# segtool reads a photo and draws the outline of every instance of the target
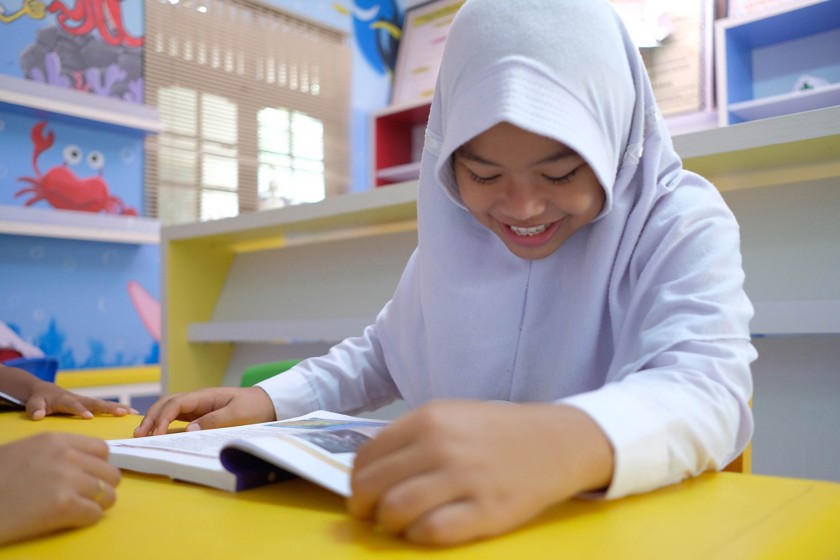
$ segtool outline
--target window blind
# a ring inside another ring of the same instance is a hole
[[[214,219],[289,204],[312,202],[349,190],[349,120],[352,53],[347,36],[341,32],[250,0],[153,0],[145,3],[145,102],[158,107],[165,131],[146,139],[145,190],[145,214],[159,218],[164,225]]]

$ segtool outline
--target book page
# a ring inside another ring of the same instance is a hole
[[[388,422],[369,420],[322,411],[318,411],[298,418],[235,427],[108,441],[112,463],[121,468],[156,474],[230,490],[244,489],[235,479],[245,471],[254,471],[258,466],[234,453],[229,454],[227,471],[220,457],[223,448],[232,446],[288,471],[309,479],[340,493],[349,493],[349,475],[356,447],[371,437]]]
[[[316,415],[310,419],[294,422],[292,427],[281,427],[279,433],[255,438],[239,438],[228,443],[221,453],[222,464],[230,471],[238,472],[243,466],[247,467],[249,459],[242,453],[261,459],[314,482],[346,497],[350,495],[350,475],[357,448],[375,435],[387,422],[358,419],[345,420],[327,419]]]
[[[0,410],[23,410],[26,408],[25,403],[18,399],[4,392],[0,392]]]

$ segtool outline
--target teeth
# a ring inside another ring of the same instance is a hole
[[[522,228],[514,226],[510,226],[511,230],[518,235],[523,236],[532,236],[537,235],[543,232],[547,229],[547,225],[541,225],[534,227],[526,228]]]

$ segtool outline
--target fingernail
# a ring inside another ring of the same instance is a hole
[[[191,423],[186,426],[185,431],[187,432],[200,431],[201,429],[199,425],[195,423]]]

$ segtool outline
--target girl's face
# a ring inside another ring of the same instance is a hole
[[[508,123],[500,123],[477,136],[459,148],[454,155],[454,174],[463,203],[476,218],[498,236],[512,253],[522,258],[533,260],[545,258],[558,249],[572,234],[592,221],[602,210],[605,200],[605,193],[591,168],[578,154],[560,142],[526,131]]]

